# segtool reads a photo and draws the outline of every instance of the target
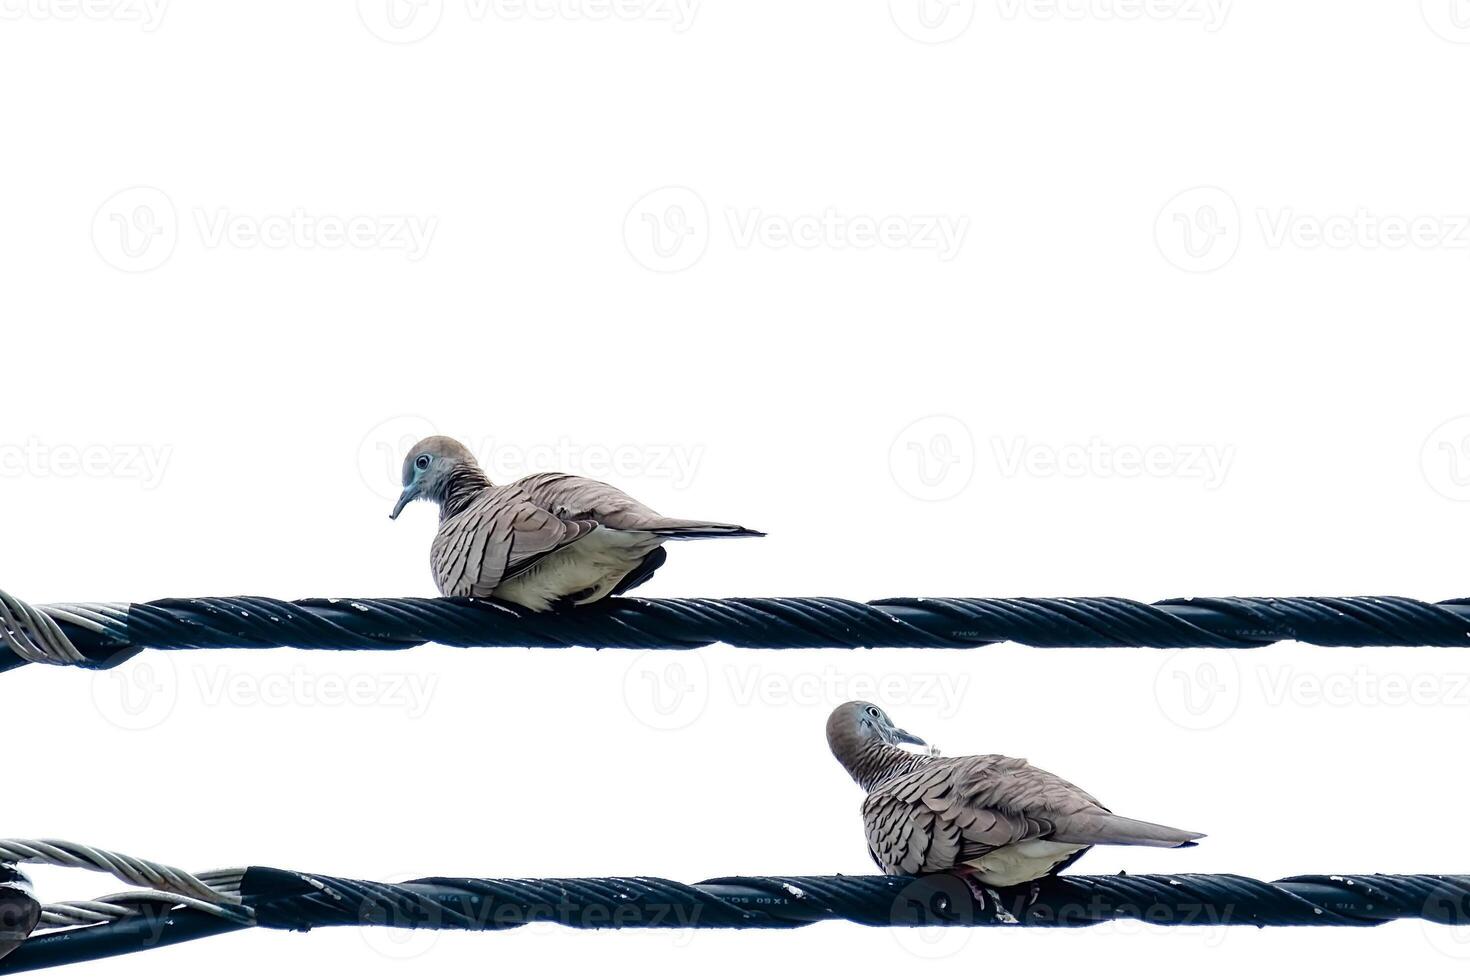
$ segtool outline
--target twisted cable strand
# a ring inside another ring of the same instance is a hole
[[[29,661],[109,668],[141,649],[265,648],[402,650],[430,642],[455,647],[563,648],[572,647],[687,650],[714,643],[754,649],[973,648],[1003,641],[1048,648],[1255,649],[1283,640],[1337,647],[1392,646],[1470,647],[1470,599],[1431,603],[1397,597],[1185,598],[1150,604],[1119,598],[895,598],[866,603],[834,598],[614,599],[561,612],[540,614],[489,600],[441,598],[309,599],[293,602],[261,597],[170,599],[131,604],[66,604],[37,609],[0,592],[0,638],[13,654],[0,653],[0,671]]]
[[[109,874],[127,883],[170,895],[224,905],[236,904],[238,899],[218,890],[188,872],[163,863],[132,857],[122,853],[56,839],[0,839],[0,863],[35,863],[97,871]]]
[[[87,663],[87,659],[76,647],[68,636],[48,613],[0,590],[0,635],[12,651],[27,661],[67,666]]]
[[[550,921],[574,928],[789,928],[828,918],[876,926],[949,925],[996,925],[1077,926],[1127,917],[1174,925],[1371,925],[1394,918],[1419,917],[1441,922],[1470,923],[1470,876],[1422,875],[1306,876],[1271,883],[1237,875],[1066,876],[1043,880],[1030,887],[988,889],[990,901],[977,901],[963,883],[951,876],[732,877],[689,885],[658,878],[530,879],[429,878],[397,885],[272,871],[276,895],[251,895],[247,874],[247,893],[261,926],[294,929],[326,925],[373,924],[415,928],[492,930]]]
[[[138,914],[140,904],[159,904],[170,907],[180,906],[245,925],[254,925],[254,918],[248,909],[234,904],[219,904],[172,892],[150,889],[111,894],[90,900],[44,904],[37,932],[68,928],[101,925]]]
[[[255,867],[207,873],[199,878],[239,887],[237,894],[249,907],[223,905],[150,890],[45,907],[44,927],[0,963],[0,975],[179,943],[252,926],[303,931],[320,926],[359,926],[494,931],[545,921],[573,928],[794,928],[833,919],[874,927],[989,926],[1079,927],[1125,918],[1178,926],[1370,926],[1403,917],[1462,927],[1470,923],[1470,875],[1308,875],[1268,882],[1237,875],[1060,876],[1013,888],[983,888],[978,896],[956,876],[780,876],[718,878],[692,885],[655,877],[516,879],[480,878],[430,878],[392,884]]]

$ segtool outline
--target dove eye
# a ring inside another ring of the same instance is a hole
[[[415,467],[420,470],[427,469],[430,463],[430,456],[426,455],[420,455],[415,461]]]
[[[879,717],[879,711],[874,707],[868,707],[867,712],[871,717],[875,718]]]

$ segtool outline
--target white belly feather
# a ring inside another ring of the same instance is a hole
[[[1078,851],[1084,849],[1084,845],[1038,840],[1032,840],[1001,847],[967,864],[977,871],[974,877],[986,884],[998,887],[1017,885],[1046,875],[1058,864]]]
[[[662,538],[647,532],[617,530],[599,526],[580,539],[550,555],[525,572],[501,583],[492,592],[493,597],[512,602],[535,611],[547,611],[560,599],[592,591],[575,603],[581,605],[602,599],[651,552],[661,544]]]

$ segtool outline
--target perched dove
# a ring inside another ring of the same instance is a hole
[[[903,750],[899,743],[926,745],[924,741],[895,726],[883,710],[866,702],[849,702],[832,711],[825,728],[831,751],[867,794],[862,811],[871,855],[886,874],[951,872],[990,886],[1018,885],[1060,871],[1094,844],[1186,847],[1205,835],[1114,815],[1080,788],[1023,760],[995,754],[948,758]]]
[[[665,561],[664,542],[671,539],[764,536],[761,532],[730,524],[666,518],[616,488],[602,482],[561,473],[536,474],[504,486],[494,486],[464,445],[442,435],[421,440],[406,456],[403,466],[403,491],[389,517],[396,518],[409,501],[423,499],[440,505],[440,526],[430,551],[432,574],[441,593],[446,596],[496,598],[536,611],[590,603],[644,584]]]

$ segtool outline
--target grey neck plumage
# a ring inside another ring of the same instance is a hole
[[[933,761],[932,757],[908,751],[873,737],[852,736],[835,740],[831,746],[835,756],[857,783],[867,792],[893,777],[918,770]]]
[[[469,463],[465,463],[455,467],[444,479],[439,496],[441,522],[456,516],[472,503],[479,494],[493,486],[492,482],[479,467]]]

